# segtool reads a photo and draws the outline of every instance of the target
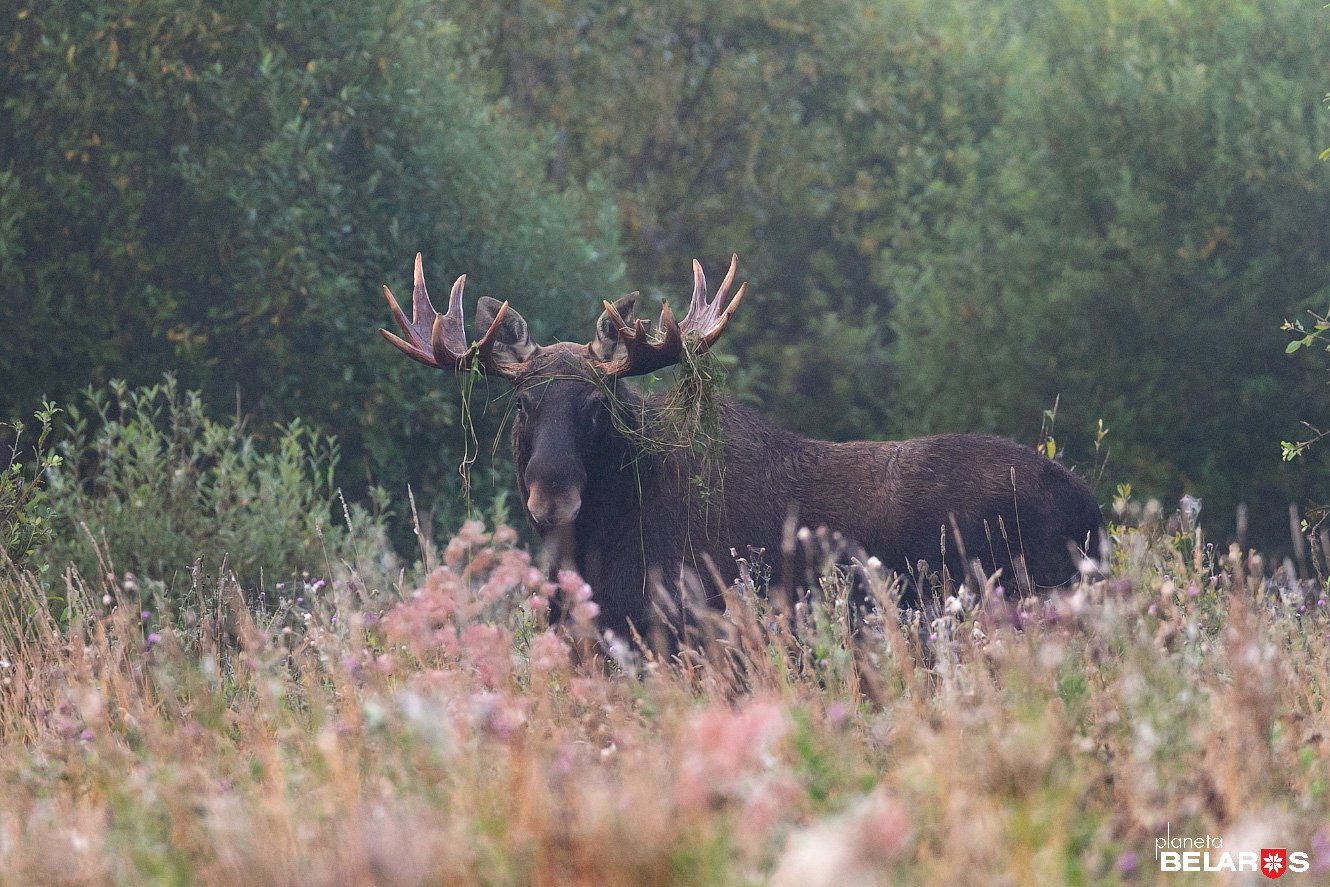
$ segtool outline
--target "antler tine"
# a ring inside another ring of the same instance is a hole
[[[382,289],[395,321],[404,334],[405,340],[386,330],[379,330],[384,337],[401,351],[420,363],[442,369],[453,369],[463,367],[474,351],[467,347],[463,323],[462,297],[466,278],[462,274],[452,286],[447,312],[441,316],[435,309],[429,297],[424,277],[422,254],[416,253],[412,299],[412,316],[409,321],[386,284]],[[496,331],[493,324],[485,337],[491,340]]]
[[[681,324],[682,333],[700,333],[699,351],[704,351],[716,341],[736,309],[746,291],[746,283],[741,285],[739,290],[732,299],[728,298],[729,290],[735,278],[737,267],[737,254],[732,254],[731,262],[726,275],[712,300],[708,303],[706,296],[706,281],[700,264],[694,259],[694,290],[689,312]]]
[[[644,339],[649,337],[650,329],[650,322],[636,317],[631,325],[625,321],[613,304],[607,300],[602,300],[602,304],[622,339]],[[662,315],[662,324],[666,321],[669,306],[665,306]],[[624,298],[635,298],[640,294],[636,290]]]
[[[737,254],[733,254],[727,273],[714,299],[708,302],[705,275],[699,262],[693,261],[694,284],[689,310],[682,323],[676,321],[667,301],[663,302],[655,341],[651,341],[646,323],[639,319],[630,327],[608,301],[604,303],[606,311],[617,328],[625,354],[617,360],[598,362],[602,371],[613,376],[641,375],[677,363],[683,353],[685,335],[697,332],[696,353],[705,352],[718,339],[746,292],[747,283],[742,285],[732,299],[727,298],[737,270]]]
[[[383,284],[382,291],[390,311],[398,327],[410,338],[414,341],[415,338],[410,320],[406,317],[388,286]],[[429,364],[432,362],[424,352],[411,343],[404,340],[385,329],[378,330],[382,336],[405,354],[421,363]]]
[[[466,341],[462,300],[466,279],[466,275],[460,275],[451,288],[447,310],[444,315],[435,314],[432,321],[430,338],[433,355],[441,366],[460,366],[469,354]],[[416,292],[422,296],[427,307],[429,306],[419,254],[416,263]]]
[[[678,323],[675,319],[667,300],[662,300],[661,312],[659,323],[659,327],[663,334],[663,337],[667,340],[677,338],[682,342],[682,334]]]
[[[713,323],[709,330],[702,333],[698,348],[699,353],[703,352],[711,347],[724,331],[730,319],[736,311],[746,293],[748,284],[743,282],[717,321]],[[717,303],[720,301],[718,296]]]
[[[605,310],[609,315],[614,324],[616,329],[621,337],[628,337],[633,335],[633,331],[627,324],[612,303],[607,300],[601,300]]]
[[[685,321],[695,315],[699,318],[707,309],[707,284],[704,271],[698,259],[692,259],[692,265],[694,280],[694,286],[690,302],[689,310],[685,316]]]
[[[720,305],[724,304],[730,287],[734,281],[737,269],[737,253],[732,253],[731,263],[728,268],[726,275],[716,293],[714,303]]]
[[[432,323],[437,314],[428,295],[424,277],[422,253],[417,252],[413,266],[413,278],[412,311],[413,321],[421,321],[428,317]],[[450,292],[449,309],[453,306]]]

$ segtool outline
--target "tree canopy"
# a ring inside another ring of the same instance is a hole
[[[1281,321],[1330,304],[1327,166],[1316,159],[1330,132],[1321,103],[1330,71],[1323,10],[1297,0],[1022,2],[871,0],[587,4],[578,0],[481,0],[461,6],[382,0],[335,9],[311,1],[67,0],[18,6],[0,65],[0,325],[12,331],[0,356],[0,416],[118,375],[140,383],[176,367],[185,384],[273,419],[299,416],[343,438],[347,471],[398,487],[405,478],[446,491],[466,440],[455,386],[386,352],[372,331],[387,318],[373,293],[380,282],[406,284],[412,253],[422,249],[437,290],[465,271],[472,291],[513,297],[540,337],[582,335],[600,300],[630,286],[681,301],[691,256],[715,268],[737,251],[754,293],[727,338],[733,388],[797,431],[839,438],[993,429],[1035,443],[1045,410],[1059,404],[1055,433],[1068,459],[1088,469],[1099,419],[1109,428],[1107,478],[1159,495],[1198,494],[1223,533],[1241,500],[1269,538],[1283,534],[1284,508],[1329,471],[1323,446],[1301,465],[1281,463],[1278,442],[1296,435],[1298,419],[1330,415],[1330,388],[1305,355],[1286,356]]]
[[[24,412],[41,393],[64,402],[81,387],[119,377],[143,384],[172,369],[213,403],[276,420],[298,417],[337,434],[353,485],[368,477],[398,490],[409,477],[439,492],[455,473],[464,442],[456,384],[400,358],[374,331],[389,320],[378,285],[409,287],[412,255],[422,250],[436,291],[468,272],[471,292],[517,297],[546,334],[592,318],[599,298],[619,292],[623,274],[614,209],[604,194],[584,187],[554,187],[545,179],[545,147],[487,107],[459,74],[453,28],[418,0],[376,0],[338,8],[310,0],[247,2],[67,0],[18,6],[0,58],[0,322],[6,341],[0,356],[0,416]]]
[[[1100,418],[1108,429],[1109,477],[1161,495],[1200,494],[1220,527],[1231,526],[1234,505],[1247,500],[1269,539],[1287,528],[1285,509],[1327,465],[1283,465],[1277,443],[1305,416],[1330,414],[1330,391],[1306,361],[1287,360],[1281,320],[1330,303],[1327,167],[1316,158],[1330,134],[1321,102],[1330,70],[1323,10],[1294,0],[1162,4],[1148,0],[1078,2],[870,2],[725,4],[696,0],[677,4],[475,3],[458,16],[476,71],[516,114],[553,134],[555,174],[604,176],[619,197],[631,278],[672,290],[683,255],[739,251],[756,288],[734,341],[743,369],[734,376],[792,428],[840,437],[987,429],[1035,442],[1044,411],[1059,404],[1056,432],[1074,461],[1089,464]]]

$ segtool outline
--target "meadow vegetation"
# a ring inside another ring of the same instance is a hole
[[[376,522],[335,500],[304,438],[257,446],[234,426],[197,426],[192,397],[169,385],[93,398],[106,416],[57,441],[65,463],[46,470],[78,504],[11,496],[12,512],[41,517],[55,534],[31,552],[6,550],[0,568],[0,862],[7,883],[536,884],[1152,883],[1159,877],[1154,840],[1163,833],[1222,836],[1225,847],[1305,849],[1321,878],[1330,867],[1330,729],[1325,702],[1330,664],[1330,596],[1324,539],[1313,539],[1307,566],[1266,564],[1258,553],[1208,545],[1189,510],[1173,516],[1121,493],[1113,508],[1115,552],[1106,574],[1046,600],[1014,598],[998,577],[981,587],[940,586],[927,613],[897,609],[901,584],[869,570],[870,609],[856,616],[844,572],[828,560],[790,608],[773,607],[748,563],[724,590],[725,612],[700,612],[676,657],[645,651],[630,638],[596,638],[593,594],[572,572],[548,579],[510,528],[468,521],[437,545],[424,533],[412,564],[399,563]],[[112,481],[77,486],[72,466],[114,452]],[[244,492],[262,505],[203,508]],[[179,471],[191,472],[192,497],[172,493]],[[188,515],[181,537],[154,536]],[[548,625],[553,600],[569,615]]]

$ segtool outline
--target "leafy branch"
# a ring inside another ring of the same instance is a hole
[[[48,493],[43,482],[47,471],[62,464],[61,456],[50,451],[48,444],[54,417],[59,411],[51,402],[45,402],[35,414],[39,429],[30,460],[21,458],[21,441],[25,426],[20,420],[0,424],[0,430],[8,429],[14,435],[7,461],[0,469],[0,548],[13,563],[22,563],[39,546],[51,538],[52,510],[48,502]]]
[[[1306,322],[1301,320],[1285,321],[1280,329],[1293,333],[1296,337],[1286,345],[1286,354],[1292,354],[1304,348],[1321,347],[1330,354],[1330,309],[1324,315],[1308,310],[1312,321]],[[1309,448],[1330,435],[1330,430],[1323,430],[1303,421],[1304,426],[1312,434],[1309,438],[1295,442],[1281,441],[1282,456],[1284,461],[1291,461],[1304,454]]]

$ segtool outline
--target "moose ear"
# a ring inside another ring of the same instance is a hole
[[[495,342],[494,349],[495,355],[508,362],[526,362],[538,348],[529,335],[527,323],[510,304],[500,323]],[[485,335],[502,305],[498,300],[483,296],[478,301],[476,312],[475,327],[477,338]]]
[[[603,311],[596,323],[594,340],[591,344],[592,353],[598,360],[607,361],[616,357],[616,351],[622,348],[619,341],[618,326],[608,311]],[[635,312],[640,293],[632,292],[614,301],[613,306],[625,324],[632,324],[635,318]]]

